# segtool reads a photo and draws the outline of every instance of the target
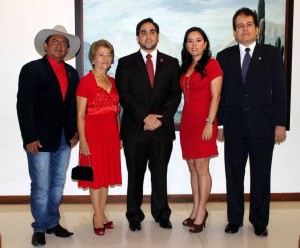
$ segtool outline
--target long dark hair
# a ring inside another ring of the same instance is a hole
[[[201,28],[197,27],[193,27],[189,29],[188,29],[185,34],[183,43],[183,47],[181,53],[182,64],[180,67],[180,73],[181,75],[187,72],[188,69],[192,63],[193,60],[191,55],[188,51],[186,47],[187,40],[188,36],[190,33],[195,31],[200,33],[203,37],[205,43],[206,42],[207,43],[206,47],[201,58],[197,63],[195,67],[195,71],[199,72],[201,74],[202,78],[206,76],[206,71],[205,67],[207,64],[212,55],[210,49],[210,43],[206,34]]]

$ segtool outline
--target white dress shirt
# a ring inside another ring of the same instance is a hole
[[[239,44],[240,56],[241,62],[240,60],[241,66],[242,67],[243,60],[246,53],[245,50],[247,47],[243,45],[241,44]],[[249,53],[250,55],[252,59],[253,52],[256,45],[256,42],[254,42],[249,46],[248,45],[248,49],[249,47],[250,49]]]
[[[152,55],[151,59],[153,64],[154,70],[154,76],[155,74],[156,69],[157,53],[157,49],[156,49],[150,53]],[[140,51],[143,57],[145,64],[146,64],[147,57],[146,59],[146,57],[148,53],[141,49],[140,50]]]

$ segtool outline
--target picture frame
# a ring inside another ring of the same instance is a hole
[[[108,1],[86,0],[75,0],[75,34],[80,37],[82,44],[81,48],[76,58],[76,68],[80,77],[87,73],[87,68],[91,68],[87,59],[88,45],[91,41],[86,40],[88,36],[93,37],[84,29],[92,29],[97,30],[97,24],[100,30],[95,37],[109,40],[115,46],[115,63],[110,71],[114,75],[118,57],[122,57],[138,50],[138,46],[135,39],[135,26],[137,22],[145,18],[155,16],[153,18],[161,27],[160,43],[158,45],[158,49],[162,51],[180,59],[180,46],[182,46],[180,39],[174,35],[178,32],[183,40],[183,31],[192,26],[197,26],[197,21],[189,15],[193,10],[192,6],[188,10],[187,2],[183,0],[176,0],[172,2],[161,0],[163,6],[170,12],[171,8],[182,20],[178,21],[178,25],[170,24],[172,25],[164,24],[164,20],[177,20],[167,14],[165,15],[169,18],[161,17],[163,14],[163,9],[155,9],[156,5],[151,7],[151,13],[145,13],[143,8],[138,8],[138,4],[146,4],[145,1],[138,2],[129,0],[127,2],[128,10],[119,7],[118,2],[123,0]],[[284,26],[283,30],[284,34],[280,42],[283,47],[283,53],[286,76],[287,88],[287,130],[290,129],[291,86],[292,61],[293,29],[294,0],[286,0],[285,3],[284,23],[279,24]],[[247,1],[238,1],[239,6],[234,8],[224,22],[229,23],[227,31],[232,33],[232,26],[231,22],[234,12],[241,7],[252,5],[253,9],[259,8],[259,4],[263,3],[269,16],[276,3],[270,0],[251,0]],[[124,23],[118,22],[117,17],[126,16],[124,24],[129,23],[128,19],[135,19],[130,26],[125,26],[126,29],[131,30],[129,36],[123,37],[129,39],[131,43],[122,41],[126,44],[125,49],[118,49],[118,43],[114,39],[114,29],[119,36],[120,25]],[[212,20],[208,15],[202,14],[207,17],[207,22],[215,19],[219,16],[226,15],[221,11],[222,7],[218,1],[218,7],[223,15],[218,15],[215,9],[205,11],[212,14]],[[175,116],[176,131],[179,128],[183,100]],[[170,47],[168,39],[175,40],[177,49],[176,54]],[[218,33],[210,28],[202,28],[209,30],[208,33],[211,43],[213,43],[210,37],[214,37]],[[94,9],[103,3],[100,13],[92,14]],[[195,4],[199,3],[199,10],[204,1],[191,1]],[[268,27],[268,17],[266,17],[266,30]],[[204,24],[199,27],[205,26],[205,21],[201,22],[201,18],[199,22]],[[102,7],[108,8],[109,11],[105,12]],[[166,30],[170,31],[167,35],[163,34]],[[186,12],[187,21],[183,20]],[[214,25],[218,28],[218,24],[214,21]],[[181,26],[183,26],[181,34],[179,31]],[[272,10],[267,8],[272,4]],[[276,41],[269,41],[270,45]],[[90,25],[89,28],[85,28],[85,25]],[[117,6],[109,6],[109,4],[114,4]],[[130,8],[131,6],[132,15],[130,15]],[[282,4],[283,0],[277,0]],[[282,14],[278,14],[279,20]],[[201,11],[199,11],[199,16],[201,17]],[[171,6],[171,2],[176,6]],[[216,30],[220,32],[224,30]],[[257,3],[256,8],[254,4]],[[224,5],[228,4],[224,2]],[[219,21],[218,23],[224,23]],[[215,57],[214,51],[212,51]],[[165,5],[170,4],[170,6]]]

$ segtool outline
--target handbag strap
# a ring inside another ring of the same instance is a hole
[[[87,156],[88,158],[88,166],[92,167],[92,166],[90,162],[90,155],[83,155],[79,153],[79,165],[80,163],[81,156]],[[86,164],[85,166],[87,166]]]

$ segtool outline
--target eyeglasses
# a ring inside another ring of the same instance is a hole
[[[68,42],[64,40],[61,41],[55,38],[49,41],[51,42],[51,43],[55,45],[61,45],[63,47],[68,47]]]

